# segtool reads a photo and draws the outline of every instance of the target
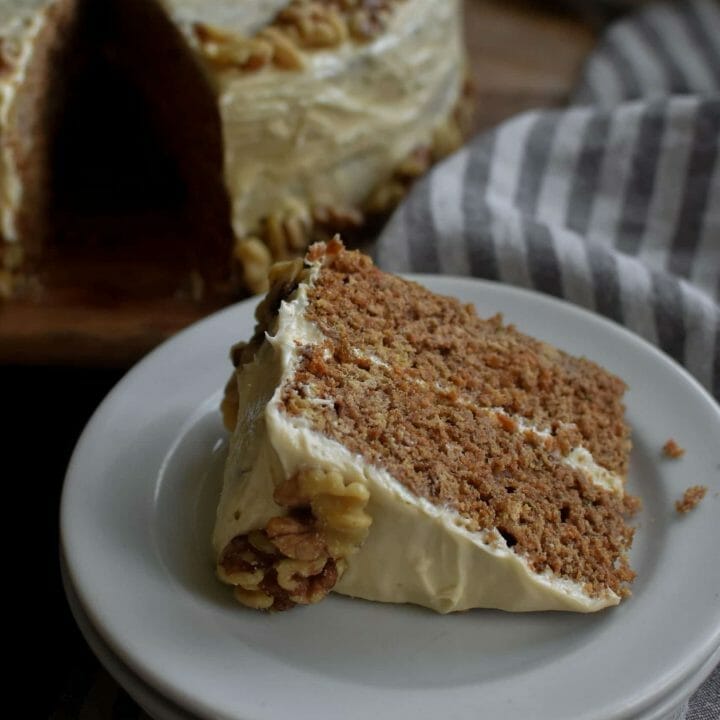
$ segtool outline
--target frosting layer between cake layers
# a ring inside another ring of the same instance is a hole
[[[333,589],[339,593],[376,601],[419,604],[443,613],[477,607],[497,608],[512,611],[557,610],[591,612],[619,603],[620,597],[610,590],[592,596],[578,583],[547,572],[535,573],[524,558],[514,552],[495,528],[474,532],[459,513],[415,495],[384,470],[369,463],[335,441],[311,429],[304,419],[283,413],[281,399],[283,385],[292,379],[302,348],[323,342],[322,332],[304,317],[309,284],[301,284],[289,301],[281,303],[276,329],[238,374],[240,416],[233,436],[213,540],[218,555],[234,537],[265,527],[270,519],[287,513],[273,498],[276,488],[303,468],[312,467],[341,473],[346,483],[360,483],[370,492],[366,512],[373,520],[366,540],[357,553],[347,558],[347,568]],[[622,497],[623,478],[596,464],[587,450],[578,446],[561,461],[584,472],[597,485]],[[311,272],[310,287],[319,270],[316,266]],[[518,432],[526,432],[531,426],[518,424]]]

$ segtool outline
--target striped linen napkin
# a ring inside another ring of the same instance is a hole
[[[523,114],[480,136],[421,180],[391,219],[373,250],[378,265],[386,271],[440,273],[486,278],[549,293],[605,315],[634,331],[679,361],[719,400],[720,386],[720,4],[710,0],[691,0],[675,3],[651,4],[610,27],[586,66],[571,107],[561,111],[540,111]],[[676,717],[686,720],[718,720],[720,716],[720,667]]]
[[[559,296],[613,318],[660,347],[685,366],[716,398],[720,398],[720,307],[720,41],[720,6],[710,0],[694,0],[674,5],[653,5],[611,27],[588,63],[571,109],[525,113],[482,135],[439,166],[415,188],[390,221],[373,251],[381,268],[396,272],[438,272],[499,280]]]

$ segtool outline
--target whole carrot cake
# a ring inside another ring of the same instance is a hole
[[[38,266],[46,251],[54,144],[58,139],[58,118],[70,101],[63,88],[80,55],[101,56],[114,67],[114,74],[133,82],[147,102],[158,142],[177,168],[185,187],[188,222],[201,229],[202,247],[177,247],[176,253],[188,256],[208,287],[238,285],[254,292],[265,290],[271,262],[301,255],[314,238],[330,238],[336,230],[357,231],[374,216],[386,214],[433,161],[455,149],[462,141],[465,76],[460,0],[106,0],[0,0],[0,294],[11,294],[12,274]]]
[[[624,493],[630,443],[623,405],[624,382],[588,360],[574,357],[503,324],[501,317],[479,318],[473,308],[377,269],[366,255],[347,251],[338,239],[312,246],[305,258],[274,266],[270,290],[257,312],[258,325],[251,341],[233,347],[234,370],[221,408],[232,437],[214,534],[218,574],[241,603],[254,608],[279,610],[319,601],[331,591],[375,601],[419,604],[443,613],[477,607],[514,611],[557,610],[592,612],[620,602],[634,576],[626,558],[634,533],[626,521],[637,501]]]

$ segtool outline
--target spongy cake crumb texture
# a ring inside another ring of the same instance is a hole
[[[548,570],[587,585],[595,593],[607,587],[620,594],[633,575],[623,556],[633,534],[624,522],[624,499],[597,486],[582,472],[558,461],[576,447],[585,446],[599,465],[621,476],[626,475],[630,433],[623,419],[623,382],[588,360],[574,358],[502,324],[501,318],[479,319],[473,307],[434,294],[413,283],[379,271],[365,255],[344,251],[331,254],[309,295],[307,317],[319,327],[327,342],[309,349],[283,393],[284,412],[307,418],[313,428],[387,470],[413,493],[440,505],[448,505],[471,520],[474,529],[497,527],[509,545],[527,557],[536,572]],[[517,432],[523,424],[541,431]]]

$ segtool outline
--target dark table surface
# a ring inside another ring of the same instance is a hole
[[[89,689],[95,684],[102,669],[82,638],[69,611],[62,587],[58,557],[58,512],[64,474],[75,444],[85,424],[98,404],[125,371],[116,369],[82,369],[47,367],[0,366],[0,393],[6,418],[4,434],[5,479],[11,490],[6,508],[10,516],[8,526],[17,528],[22,554],[21,583],[9,585],[36,596],[24,606],[31,610],[27,615],[21,612],[20,623],[32,629],[29,634],[39,661],[40,692],[29,700],[40,705],[39,713],[23,717],[79,718]],[[115,718],[137,718],[138,710],[124,693],[118,696]],[[42,567],[39,579],[34,562],[25,563],[27,558],[39,558]],[[39,625],[35,620],[38,605],[43,608]],[[14,695],[11,686],[7,691],[9,696]],[[25,545],[26,537],[29,541],[29,552]]]

